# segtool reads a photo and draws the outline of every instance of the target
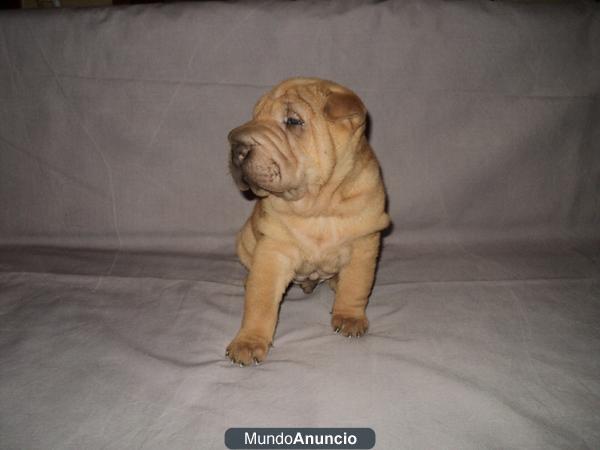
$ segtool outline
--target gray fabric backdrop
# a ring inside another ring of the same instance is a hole
[[[598,181],[600,137],[598,95],[600,85],[600,30],[596,5],[522,5],[499,2],[386,2],[377,5],[340,1],[336,2],[254,2],[242,4],[207,4],[3,14],[1,27],[2,49],[0,128],[2,159],[0,230],[3,243],[139,248],[203,248],[202,237],[232,235],[252,206],[233,189],[226,170],[228,130],[248,119],[254,102],[269,87],[288,76],[307,75],[333,79],[356,90],[364,99],[372,118],[371,141],[382,162],[390,197],[390,211],[397,230],[392,239],[446,239],[451,235],[465,239],[526,236],[598,238]]]
[[[600,448],[600,267],[600,6],[592,2],[525,4],[505,2],[392,1],[372,3],[342,0],[326,2],[191,3],[100,9],[0,13],[0,448],[222,448],[224,431],[231,426],[373,426],[380,448]],[[289,291],[268,363],[256,369],[230,367],[222,355],[241,318],[243,271],[233,256],[233,236],[253,206],[236,189],[227,172],[227,131],[248,119],[255,100],[278,80],[299,75],[329,78],[353,88],[370,110],[370,140],[383,166],[394,227],[387,237],[369,310],[372,332],[366,339],[350,343],[329,332],[330,291],[322,287],[308,298],[295,289]]]

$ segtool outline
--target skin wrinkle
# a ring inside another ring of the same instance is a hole
[[[283,145],[279,145],[276,141],[282,139],[277,134],[280,130],[274,126],[275,127],[266,127],[265,125],[265,129],[266,133],[262,137],[267,140],[272,147],[282,159],[289,163],[291,160],[287,156],[286,152],[282,150]],[[287,134],[283,133],[284,138],[287,140]]]
[[[385,210],[385,194],[378,163],[364,135],[366,111],[361,101],[353,92],[334,83],[315,79],[294,79],[283,83],[257,102],[252,119],[229,133],[232,151],[244,156],[250,134],[261,145],[242,166],[244,177],[256,193],[256,185],[267,192],[258,201],[251,216],[238,235],[237,246],[238,256],[248,270],[243,320],[240,330],[227,349],[227,354],[232,361],[245,364],[264,360],[273,337],[282,295],[290,282],[300,283],[305,292],[311,292],[318,282],[329,279],[336,295],[330,325],[345,336],[359,336],[365,333],[368,326],[365,310],[373,283],[381,232],[390,222]],[[268,161],[281,161],[281,182],[270,180]],[[305,122],[304,129],[283,125],[285,115],[296,116]]]
[[[298,101],[300,102],[310,111],[310,115],[313,117],[317,116],[317,112],[310,103],[310,101],[306,100],[304,96],[298,95]],[[316,96],[312,95],[312,100],[320,103],[320,99],[315,98],[315,97]],[[311,97],[311,95],[308,95],[308,97]]]
[[[291,164],[299,164],[299,159],[297,153],[292,150],[293,151],[286,152],[282,152],[285,156],[287,161]],[[292,147],[289,137],[288,133],[283,132],[283,138],[285,141],[286,147],[291,149]]]
[[[325,134],[329,139],[328,145],[333,146],[333,141],[329,133],[319,133],[319,128],[312,123],[309,123],[308,127],[304,131],[304,132],[308,131],[312,137],[312,142],[319,142],[319,137],[326,137],[322,134]],[[305,108],[309,110],[311,117],[316,117],[317,115],[316,111],[308,101],[299,94],[296,99],[303,104]],[[321,176],[317,175],[315,180],[309,180],[308,183],[317,187],[321,186],[325,182]],[[323,169],[319,158],[310,157],[311,159],[318,170],[317,169],[318,174]],[[312,155],[317,152],[313,150],[308,150],[304,147],[304,155]],[[309,91],[309,94],[312,94],[307,86],[302,86],[300,89],[304,88],[304,90]],[[312,97],[316,102],[320,102],[322,100]],[[302,114],[307,115],[305,110]],[[328,180],[331,176],[331,173],[329,173]],[[326,151],[322,152],[327,155]],[[309,185],[309,192],[311,189]]]
[[[297,164],[298,160],[296,156],[292,150],[292,152],[284,151],[283,148],[287,149],[291,149],[291,144],[289,140],[289,135],[281,129],[280,125],[277,124],[272,127],[265,127],[267,133],[264,137],[268,140],[272,147],[281,157],[288,165],[293,164]],[[284,141],[286,145],[279,145],[277,141]],[[286,111],[283,115],[287,115]],[[269,135],[272,134],[273,138]]]
[[[299,160],[294,152],[284,151],[292,147],[291,146],[288,133],[283,132],[278,125],[273,125],[272,127],[270,123],[261,125],[258,129],[261,140],[259,140],[255,137],[251,137],[253,141],[259,144],[256,150],[261,151],[266,150],[266,158],[272,158],[276,155],[269,154],[268,150],[273,150],[280,158],[279,162],[275,157],[275,163],[279,165],[279,170],[273,169],[281,182],[281,170],[282,170],[294,165],[298,166]],[[262,189],[272,186],[272,181],[267,178],[272,168],[268,165],[254,163],[251,157],[246,169]],[[281,193],[282,189],[271,188],[271,191]],[[270,186],[262,186],[260,182],[268,181]],[[280,142],[283,136],[287,145],[282,145]]]
[[[327,133],[326,136],[329,149],[334,147],[334,143],[333,138],[330,133]],[[316,142],[319,136],[318,134],[318,130],[316,128],[312,128],[313,138],[314,141]],[[333,171],[331,171],[326,179],[322,180],[322,183],[326,183],[330,181],[330,180],[333,175]],[[336,159],[335,152],[332,152],[331,157],[333,159],[332,164],[335,165],[336,163]],[[330,157],[329,152],[324,152],[326,156]]]

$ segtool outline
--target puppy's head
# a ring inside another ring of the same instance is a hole
[[[230,165],[232,176],[241,190],[251,189],[257,196],[277,195],[289,200],[301,199],[307,192],[316,193],[331,177],[338,161],[350,152],[356,151],[358,138],[364,133],[366,110],[358,96],[348,89],[332,82],[313,78],[296,78],[282,82],[262,97],[254,108],[252,120],[232,130],[228,137],[231,146]]]

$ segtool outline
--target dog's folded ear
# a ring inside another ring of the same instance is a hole
[[[328,121],[336,121],[349,120],[353,127],[356,128],[364,124],[366,120],[366,109],[363,103],[357,95],[348,90],[341,92],[331,91],[327,97],[326,103],[324,107],[324,114]]]

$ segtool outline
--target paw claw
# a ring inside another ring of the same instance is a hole
[[[340,333],[344,336],[350,338],[354,337],[358,338],[366,333],[368,326],[368,321],[365,316],[359,317],[355,317],[338,314],[333,314],[331,322],[335,332]]]
[[[227,356],[232,362],[237,364],[241,367],[247,366],[252,364],[259,365],[265,358],[269,349],[269,342],[261,336],[242,332],[233,340],[227,348]]]

